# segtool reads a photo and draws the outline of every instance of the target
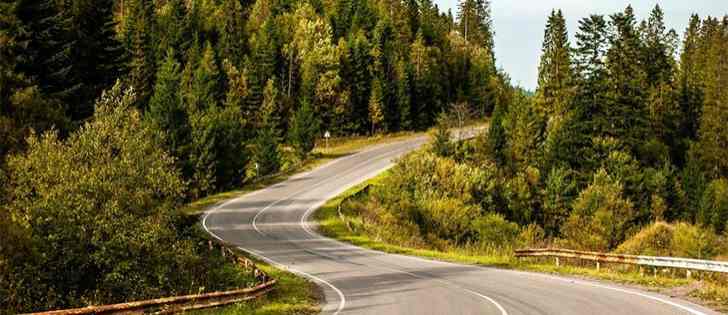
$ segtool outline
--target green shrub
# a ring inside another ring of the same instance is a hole
[[[10,289],[15,299],[11,304],[18,307],[17,311],[31,311],[84,305],[88,303],[110,303],[196,291],[201,287],[213,289],[235,280],[230,274],[215,268],[208,270],[209,266],[222,266],[220,261],[208,261],[200,255],[199,238],[186,239],[181,236],[192,234],[179,229],[193,229],[195,223],[184,222],[174,210],[182,199],[185,186],[174,166],[174,160],[154,141],[159,138],[154,129],[143,123],[139,113],[130,106],[134,99],[133,93],[125,92],[118,86],[101,97],[92,119],[66,140],[60,140],[56,133],[48,133],[40,137],[29,137],[27,154],[12,157],[8,164],[12,185],[10,202],[5,209],[18,233],[0,235],[26,241],[27,247],[0,247],[0,252],[21,253],[6,262],[11,265],[0,266],[3,280],[0,291]],[[7,244],[26,244],[14,241]]]
[[[486,247],[505,248],[509,248],[514,246],[517,239],[518,239],[520,230],[517,224],[507,221],[502,215],[495,213],[488,213],[472,221],[472,228],[477,235],[477,240]]]
[[[573,212],[563,227],[563,233],[567,244],[576,249],[603,251],[615,248],[625,237],[631,221],[636,215],[631,201],[623,197],[622,184],[609,176],[605,170],[601,169],[596,173],[592,184],[579,194],[573,205]]]
[[[728,180],[722,178],[713,181],[709,183],[703,195],[699,215],[699,221],[704,225],[712,227],[716,232],[720,233],[726,230],[726,224],[728,224]]]
[[[719,254],[721,246],[719,237],[711,231],[692,224],[684,223],[669,224],[662,222],[657,222],[645,227],[636,234],[621,244],[615,252],[619,253],[639,255],[682,257],[704,259],[710,259]]]
[[[571,211],[571,204],[575,197],[577,192],[577,184],[574,178],[574,171],[564,168],[553,168],[545,180],[545,186],[543,191],[542,220],[545,231],[550,235],[558,235],[561,227],[568,217]]]

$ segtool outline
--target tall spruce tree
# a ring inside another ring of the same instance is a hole
[[[313,149],[315,144],[315,140],[319,131],[318,129],[317,118],[315,117],[313,109],[308,101],[304,99],[293,115],[289,131],[289,138],[297,154],[300,159],[305,159]]]
[[[728,86],[728,36],[728,16],[721,22],[716,19],[708,18],[703,25],[704,40],[706,44],[704,78],[705,82],[703,112],[700,120],[699,137],[699,148],[704,168],[710,179],[716,179],[720,177],[728,177],[728,137]]]
[[[125,40],[129,57],[129,65],[128,63],[129,75],[128,79],[130,85],[134,90],[137,97],[137,106],[140,108],[146,108],[148,100],[151,96],[154,83],[155,67],[155,52],[153,44],[154,36],[153,20],[154,14],[154,5],[151,1],[141,0],[134,0],[129,2],[129,16],[125,22],[126,31],[124,29]]]
[[[674,78],[676,65],[674,58],[676,49],[677,35],[673,30],[667,30],[664,21],[664,14],[659,5],[653,9],[648,20],[642,22],[640,27],[644,44],[641,58],[645,68],[648,91],[648,97],[651,128],[659,141],[673,149],[672,156],[678,159],[685,153],[680,147],[678,130],[680,126],[679,122],[680,116],[677,89]]]
[[[220,38],[218,44],[218,51],[223,58],[229,59],[235,66],[240,66],[247,49],[247,41],[245,27],[245,23],[246,17],[242,6],[240,0],[225,0],[222,5],[223,9],[223,19],[219,30]]]
[[[146,118],[159,130],[164,131],[169,151],[179,159],[185,159],[185,148],[188,144],[189,140],[189,127],[187,115],[180,93],[181,76],[179,63],[175,59],[176,53],[170,48],[167,53],[167,56],[158,71],[156,84],[154,88],[154,93],[150,100],[149,109],[146,113]]]
[[[642,45],[636,26],[636,21],[632,7],[628,6],[623,12],[612,15],[610,24],[614,31],[610,36],[610,47],[607,53],[607,67],[609,82],[609,97],[614,101],[607,111],[608,117],[607,134],[624,142],[632,152],[638,152],[642,147],[647,139],[651,139],[648,114],[646,87],[646,73],[644,64],[641,60]]]
[[[610,105],[608,72],[605,64],[607,51],[609,46],[607,28],[607,23],[603,16],[593,15],[579,21],[579,30],[576,34],[576,47],[573,52],[574,64],[574,80],[576,88],[569,115],[563,122],[562,127],[555,133],[547,161],[552,164],[561,164],[567,167],[588,172],[595,170],[602,158],[592,151],[592,140],[607,136],[611,127],[609,116]]]
[[[701,53],[699,44],[700,38],[701,21],[698,15],[692,15],[690,19],[689,25],[684,35],[681,56],[680,54],[679,73],[680,105],[682,118],[681,127],[681,137],[684,142],[697,139],[700,115],[701,117],[703,98],[703,82],[701,74]]]
[[[65,100],[70,104],[69,115],[74,120],[81,120],[91,116],[93,112],[93,104],[102,91],[110,88],[125,69],[124,48],[117,39],[113,14],[113,0],[92,1],[88,0],[74,0],[66,2],[64,9],[69,17],[69,22],[72,41],[71,52],[71,59],[73,66],[72,77],[76,78],[80,84],[79,89],[74,98]]]
[[[539,68],[538,85],[536,93],[537,106],[550,118],[558,116],[562,116],[568,111],[573,94],[573,87],[574,83],[572,71],[571,50],[566,27],[566,22],[560,9],[552,12],[548,19],[545,32],[541,59]]]

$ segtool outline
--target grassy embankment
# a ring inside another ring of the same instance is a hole
[[[338,208],[342,202],[368,185],[376,185],[388,175],[386,172],[347,191],[326,203],[315,215],[320,224],[319,229],[323,234],[358,246],[390,253],[402,254],[458,263],[537,272],[606,281],[630,286],[692,301],[724,312],[728,311],[728,285],[705,279],[700,275],[688,280],[684,272],[662,271],[655,273],[653,269],[642,274],[634,267],[619,265],[603,265],[599,271],[590,263],[572,262],[556,267],[552,259],[527,259],[521,260],[513,256],[512,252],[492,251],[484,254],[482,249],[470,249],[458,247],[448,248],[444,250],[435,250],[431,248],[414,248],[385,242],[366,232],[365,223],[362,218],[346,211],[346,206],[342,211],[351,228],[339,217]]]

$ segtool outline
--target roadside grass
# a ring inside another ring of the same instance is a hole
[[[203,315],[212,314],[235,315],[273,315],[286,314],[301,315],[316,314],[320,312],[319,302],[321,299],[321,292],[316,284],[292,273],[284,271],[264,263],[256,261],[256,266],[278,281],[275,289],[264,296],[252,301],[234,304],[229,306],[204,310],[189,312],[191,314]]]
[[[512,251],[456,247],[439,250],[428,248],[414,248],[388,243],[362,231],[361,226],[365,223],[358,217],[346,213],[346,219],[353,228],[350,230],[345,222],[339,217],[338,208],[343,201],[368,185],[375,185],[388,175],[388,171],[366,182],[352,188],[326,203],[313,215],[318,222],[319,231],[324,235],[358,246],[388,253],[416,256],[429,259],[465,264],[542,273],[580,278],[584,279],[605,281],[629,286],[687,300],[710,307],[718,311],[724,312],[728,311],[728,286],[721,277],[713,277],[708,274],[694,273],[694,279],[687,279],[684,271],[670,271],[645,268],[642,274],[637,267],[617,264],[603,264],[598,271],[593,263],[561,259],[560,266],[556,266],[553,258],[529,258],[521,259],[514,257]]]

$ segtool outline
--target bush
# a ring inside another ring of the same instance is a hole
[[[12,224],[20,229],[17,233],[2,235],[27,240],[27,249],[1,246],[0,252],[9,251],[23,254],[7,261],[10,265],[0,266],[3,280],[0,291],[14,288],[16,311],[31,311],[156,297],[204,287],[211,288],[229,283],[233,278],[217,269],[207,270],[207,262],[200,256],[196,241],[182,239],[179,229],[182,221],[174,210],[183,196],[184,184],[174,166],[174,160],[154,141],[160,137],[147,124],[143,124],[139,113],[130,107],[134,99],[133,93],[123,91],[117,86],[98,101],[94,118],[63,142],[55,132],[29,138],[27,154],[10,158],[8,165],[13,186],[7,210]]]
[[[520,230],[517,224],[507,221],[502,215],[495,213],[489,213],[475,219],[472,223],[472,228],[477,235],[477,240],[486,247],[505,248],[510,248],[514,246],[516,241],[518,238]]]
[[[720,245],[720,239],[713,232],[703,229],[698,226],[685,223],[670,224],[662,222],[657,222],[646,227],[620,245],[615,252],[619,253],[639,255],[681,257],[703,259],[710,259],[719,254]]]
[[[629,223],[635,218],[635,212],[632,203],[622,196],[622,184],[608,175],[605,170],[601,169],[596,173],[592,184],[579,194],[573,205],[573,212],[562,229],[567,244],[576,249],[606,251],[614,248],[624,239],[628,229],[630,228]]]
[[[707,188],[703,194],[698,220],[704,225],[712,227],[716,232],[721,233],[726,229],[726,225],[728,222],[728,180],[722,178],[720,179],[714,180],[708,184]]]

